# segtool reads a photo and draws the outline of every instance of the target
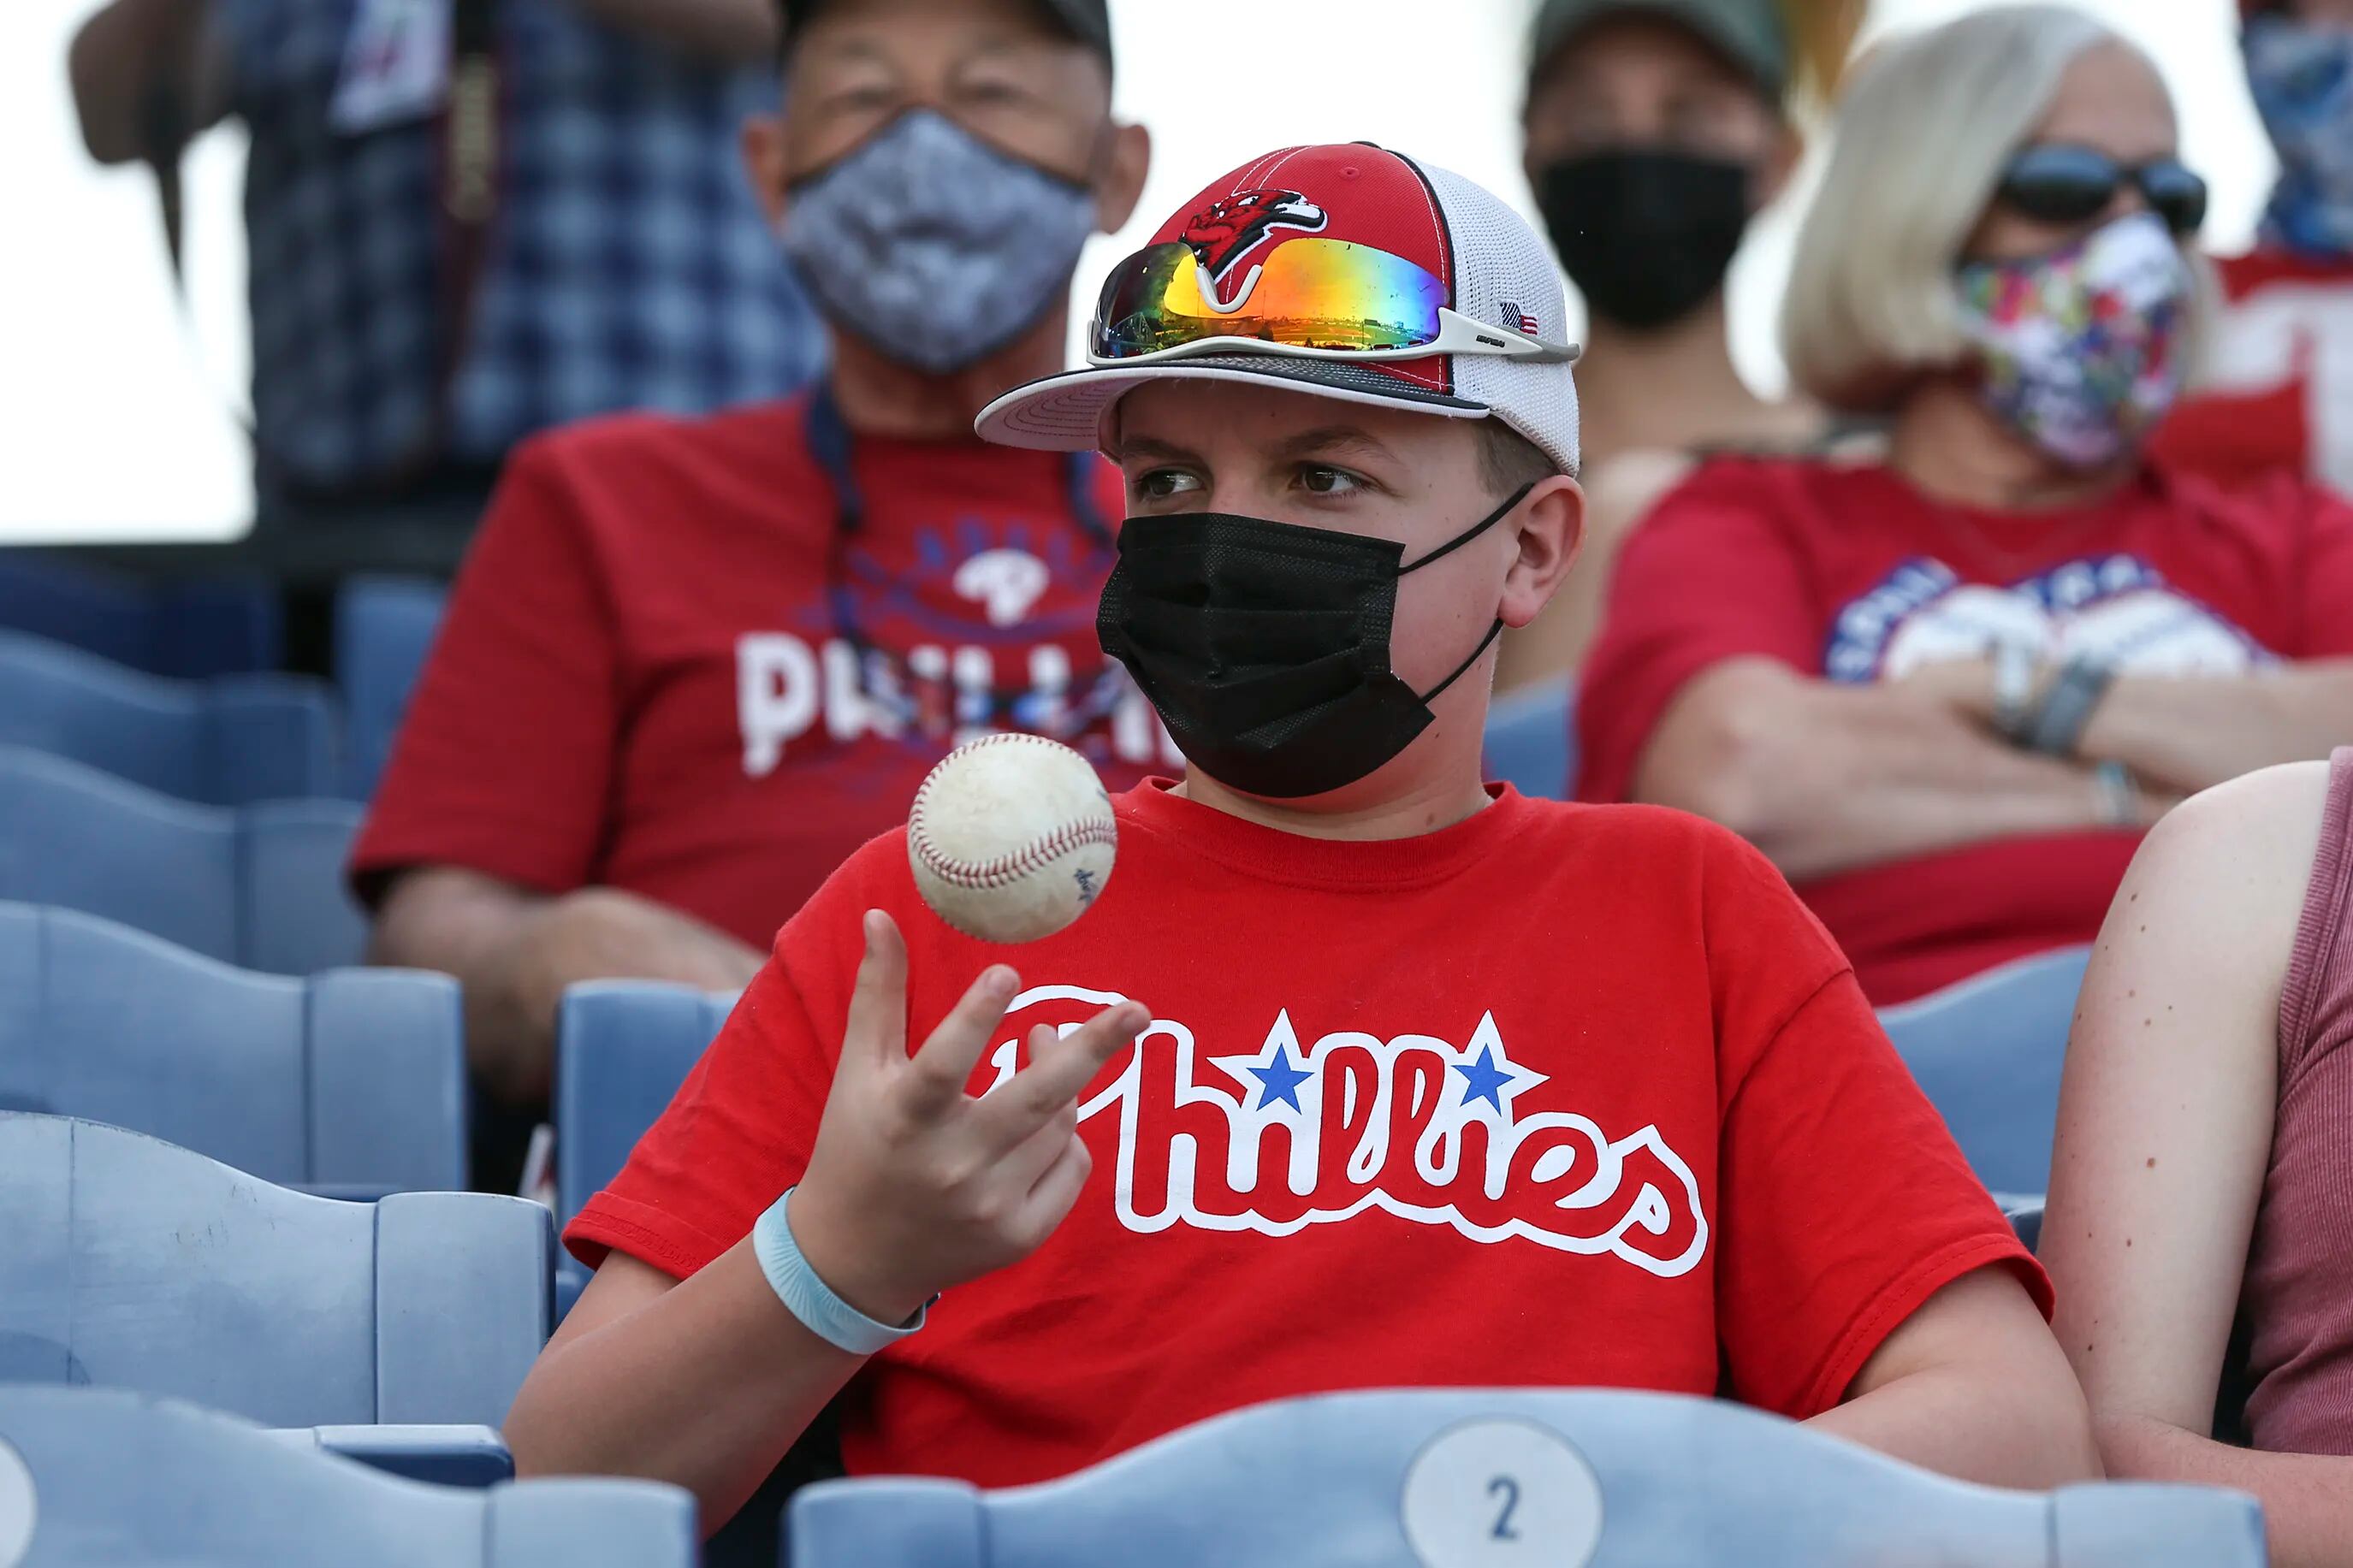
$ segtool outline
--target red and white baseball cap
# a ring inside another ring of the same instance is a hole
[[[1498,417],[1541,449],[1564,474],[1578,469],[1578,419],[1564,290],[1542,239],[1509,205],[1471,180],[1367,143],[1293,147],[1265,155],[1219,179],[1177,210],[1146,246],[1113,269],[1091,330],[1086,367],[1030,383],[997,397],[976,420],[982,437],[1018,447],[1081,451],[1105,445],[1105,417],[1124,393],[1147,381],[1168,379],[1268,383],[1320,396],[1461,418]]]

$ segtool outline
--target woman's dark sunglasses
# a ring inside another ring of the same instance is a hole
[[[2015,155],[2005,168],[1996,195],[2016,213],[2041,222],[2067,226],[2085,222],[2105,210],[2125,184],[2134,185],[2175,237],[2185,237],[2200,228],[2208,205],[2207,183],[2176,159],[2160,159],[2128,166],[2105,153],[2084,146],[2051,143],[2028,147]]]

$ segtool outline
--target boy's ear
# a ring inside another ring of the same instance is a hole
[[[1517,507],[1519,552],[1509,572],[1498,614],[1509,628],[1517,629],[1531,624],[1563,584],[1580,550],[1585,532],[1585,493],[1577,479],[1557,474],[1537,484]]]

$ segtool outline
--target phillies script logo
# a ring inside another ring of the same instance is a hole
[[[1568,1253],[1614,1256],[1656,1277],[1679,1277],[1697,1266],[1709,1232],[1693,1173],[1651,1125],[1614,1138],[1589,1119],[1567,1110],[1523,1109],[1522,1100],[1551,1079],[1512,1058],[1490,1014],[1462,1045],[1424,1035],[1327,1034],[1303,1046],[1286,1011],[1279,1011],[1261,1047],[1235,1055],[1203,1055],[1187,1026],[1155,1017],[1110,1078],[1092,1085],[1078,1107],[1082,1122],[1102,1113],[1118,1118],[1114,1209],[1126,1229],[1149,1235],[1180,1224],[1205,1230],[1291,1236],[1312,1225],[1343,1223],[1371,1208],[1489,1244],[1518,1240]],[[1100,1008],[1126,999],[1114,992],[1048,984],[1017,995],[1007,1016],[1016,1029],[979,1070],[983,1093],[1016,1071],[1022,1036],[1043,1016],[1066,1034]]]
[[[1261,269],[1254,264],[1231,300],[1221,298],[1219,290],[1233,265],[1280,226],[1311,233],[1323,229],[1328,221],[1324,211],[1295,191],[1261,189],[1222,198],[1188,218],[1179,238],[1192,252],[1209,282],[1202,290],[1204,300],[1221,311],[1236,310],[1247,300]]]

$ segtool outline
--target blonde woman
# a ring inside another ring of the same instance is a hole
[[[1875,1003],[1901,1002],[2021,954],[2092,940],[2142,832],[2178,798],[2259,766],[2326,755],[2353,724],[2353,511],[2293,476],[2234,493],[2148,463],[2144,445],[2178,395],[2208,305],[2195,245],[2206,192],[2179,158],[2175,116],[2161,79],[2140,52],[2079,11],[2041,5],[1995,6],[1876,49],[1852,79],[1823,186],[1801,236],[1783,330],[1797,383],[1826,406],[1889,419],[1886,460],[1860,466],[1726,458],[1706,465],[1664,501],[1627,546],[1581,700],[1585,796],[1683,805],[1736,827],[1774,858],[1846,949]]]

